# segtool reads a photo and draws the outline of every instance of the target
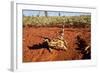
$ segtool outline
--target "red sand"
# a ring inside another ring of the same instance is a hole
[[[29,49],[28,46],[32,46],[32,45],[41,43],[43,42],[43,38],[39,37],[41,36],[43,37],[56,38],[57,34],[57,32],[61,30],[61,28],[53,27],[54,28],[48,27],[38,27],[40,28],[28,27],[27,26],[23,28],[23,62],[34,62],[53,61],[69,60],[78,60],[82,59],[83,54],[79,53],[75,48],[76,47],[75,40],[75,36],[76,38],[77,34],[81,34],[82,36],[86,41],[88,44],[91,40],[90,39],[91,35],[90,34],[90,29],[88,28],[65,28],[64,37],[65,39],[68,43],[68,49],[67,51],[61,50],[56,50],[54,49],[52,53],[50,52],[49,51],[49,50],[45,48],[35,49]]]

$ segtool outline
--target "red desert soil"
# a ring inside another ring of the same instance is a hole
[[[69,60],[78,60],[82,59],[83,54],[79,53],[75,48],[77,45],[75,43],[75,39],[77,35],[78,34],[82,35],[82,36],[86,41],[88,43],[91,41],[90,38],[91,37],[90,30],[89,28],[65,28],[64,37],[64,38],[68,43],[68,49],[67,51],[61,50],[56,50],[54,48],[52,54],[51,51],[50,53],[48,49],[44,48],[36,49],[38,48],[34,49],[29,49],[28,45],[29,46],[33,46],[31,45],[42,43],[44,39],[44,38],[41,37],[47,37],[53,39],[51,38],[56,38],[58,34],[56,33],[58,32],[62,29],[61,28],[53,27],[54,28],[48,27],[38,27],[40,28],[33,27],[29,27],[25,26],[27,27],[23,27],[23,62],[34,62],[53,61]]]

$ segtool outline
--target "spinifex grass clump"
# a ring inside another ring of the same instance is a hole
[[[50,26],[54,27],[52,26],[57,26],[61,27],[64,23],[65,27],[89,27],[91,23],[91,16],[89,15],[83,15],[81,16],[23,16],[23,22],[24,26],[28,25],[38,27],[42,26],[45,27],[52,27]]]

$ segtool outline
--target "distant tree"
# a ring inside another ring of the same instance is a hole
[[[58,15],[61,16],[61,13],[59,11]]]
[[[37,15],[38,18],[40,15],[40,10]]]
[[[44,11],[46,18],[48,16],[47,11]]]

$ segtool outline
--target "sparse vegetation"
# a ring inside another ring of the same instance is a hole
[[[41,26],[46,27],[47,26],[48,27],[53,26],[51,27],[56,26],[57,26],[61,27],[63,23],[65,26],[66,27],[89,27],[91,23],[91,16],[89,15],[82,15],[80,16],[37,16],[39,17],[35,16],[23,16],[23,25],[25,26],[26,25],[38,27]]]

